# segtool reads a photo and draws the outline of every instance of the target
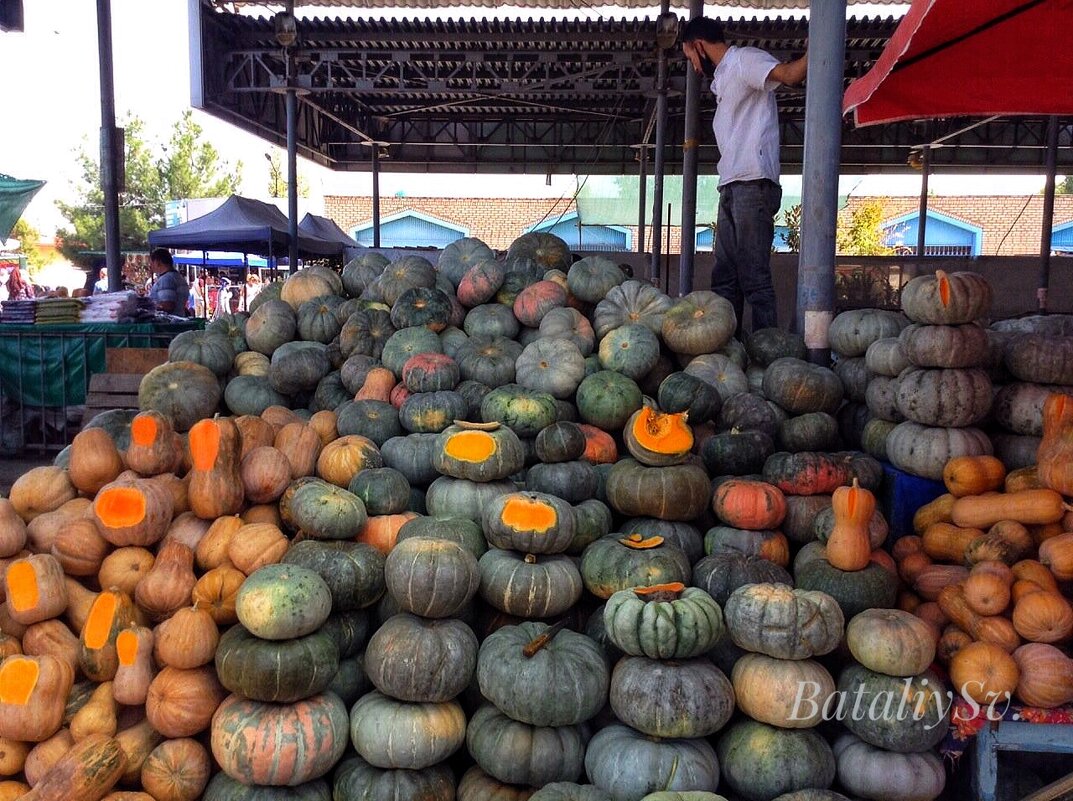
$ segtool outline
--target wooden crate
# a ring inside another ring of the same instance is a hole
[[[166,362],[168,355],[168,348],[107,348],[105,354],[105,372],[113,374],[132,374],[143,375],[152,369]]]
[[[143,374],[127,374],[99,373],[91,377],[86,399],[83,420],[83,427],[101,412],[116,409],[138,409],[138,391]]]

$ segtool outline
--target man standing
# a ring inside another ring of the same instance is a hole
[[[177,316],[186,316],[186,309],[189,292],[189,286],[184,277],[174,269],[172,256],[166,248],[155,248],[150,255],[150,268],[156,277],[150,291],[150,296],[159,310]]]
[[[108,275],[106,267],[99,267],[99,277],[93,286],[93,294],[102,294],[108,292]]]
[[[793,86],[805,81],[808,54],[786,64],[758,48],[727,46],[722,23],[707,17],[690,19],[681,33],[683,53],[699,74],[714,70],[710,89],[718,101],[712,125],[721,156],[718,166],[720,196],[715,243],[715,261],[711,289],[731,302],[735,309],[740,339],[745,299],[751,304],[753,330],[777,326],[776,303],[770,268],[770,255],[774,233],[774,219],[781,205],[779,128],[775,89],[781,84]]]

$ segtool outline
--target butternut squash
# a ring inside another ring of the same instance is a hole
[[[923,598],[927,600],[938,600],[940,592],[947,586],[960,583],[970,574],[966,568],[958,566],[934,564],[924,568],[918,573],[913,585],[915,591]]]
[[[1073,580],[1073,533],[1066,533],[1059,536],[1048,539],[1039,545],[1039,560],[1041,564],[1048,568],[1055,578],[1060,581],[1066,581]]]
[[[67,696],[72,687],[74,675],[68,663],[55,656],[44,654],[39,656],[12,655],[0,663],[0,737],[32,742],[40,742],[53,736],[62,724]]]
[[[118,703],[131,706],[144,705],[150,684],[155,674],[153,655],[154,639],[152,630],[146,627],[134,625],[120,631],[116,638],[116,649],[118,660],[114,683],[114,697]]]
[[[1026,559],[1013,564],[1011,570],[1016,579],[1021,579],[1034,582],[1042,588],[1055,593],[1060,592],[1054,575],[1046,566],[1039,561],[1030,559]]]
[[[59,730],[51,737],[35,745],[28,753],[24,767],[24,774],[28,783],[31,787],[36,786],[58,760],[71,749],[74,743],[69,731],[65,728]]]
[[[78,673],[79,640],[63,621],[57,619],[53,619],[30,625],[22,637],[22,649],[27,656],[37,656],[48,654],[59,658],[69,665],[73,673]]]
[[[996,493],[992,495],[971,496],[957,499],[952,506],[951,519],[956,525],[969,528],[988,528],[1002,520],[1011,520],[1024,524],[1046,524],[1060,521],[1065,513],[1064,502],[1061,495],[1051,489],[1036,489],[1006,494]]]
[[[126,785],[136,785],[140,780],[140,775],[142,767],[149,755],[165,738],[153,728],[150,722],[146,719],[119,731],[116,738],[125,757],[125,766],[121,779],[122,783]]]
[[[914,515],[913,520],[913,527],[916,534],[921,536],[927,528],[936,523],[947,523],[952,521],[951,515],[954,502],[958,500],[951,494],[947,493],[920,507]]]
[[[65,754],[59,758],[48,772],[23,799],[27,801],[70,801],[75,798],[81,801],[100,801],[120,779],[124,770],[124,756],[117,739],[103,735],[91,735],[76,744]]]
[[[135,599],[138,606],[153,620],[162,620],[172,615],[179,609],[190,604],[191,593],[197,580],[193,570],[194,551],[174,539],[164,543],[160,549],[152,569],[139,583],[135,591]]]
[[[942,476],[945,485],[949,493],[959,498],[999,490],[1002,486],[1007,473],[1001,459],[988,455],[962,456],[951,459],[945,465]]]
[[[59,561],[50,554],[36,554],[15,560],[8,565],[5,575],[5,594],[9,614],[13,620],[26,626],[61,615],[67,607],[68,599],[64,573]]]
[[[1033,465],[1012,471],[1006,476],[1004,487],[1005,493],[1012,493],[1029,489],[1038,489],[1046,487],[1038,476],[1037,468]]]
[[[188,491],[190,508],[199,517],[210,520],[240,512],[243,505],[244,496],[239,468],[241,456],[241,443],[238,429],[231,418],[202,419],[192,427],[189,433],[189,450],[192,462]]]
[[[80,636],[79,664],[87,678],[100,682],[111,681],[115,676],[119,662],[116,646],[116,640],[120,632],[132,625],[135,619],[133,603],[127,594],[114,588],[101,592],[95,600]]]
[[[77,742],[98,734],[110,737],[117,732],[117,713],[116,702],[113,695],[113,682],[107,681],[98,685],[88,701],[73,717],[69,728],[73,739]]]
[[[922,538],[924,552],[934,560],[961,564],[965,559],[966,551],[975,539],[985,536],[984,532],[975,528],[965,528],[947,523],[936,523],[926,529]]]
[[[832,501],[835,523],[826,545],[826,557],[832,566],[844,571],[859,571],[868,566],[871,553],[869,525],[875,510],[875,499],[871,492],[859,486],[855,478],[851,487],[839,487],[833,492]]]
[[[27,528],[25,523],[17,513],[14,507],[8,499],[0,497],[0,558],[9,558],[14,556],[26,547],[27,539]]]
[[[0,777],[11,777],[21,773],[30,747],[27,743],[7,738],[0,738]]]

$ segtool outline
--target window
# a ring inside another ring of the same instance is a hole
[[[695,252],[709,252],[713,250],[714,240],[712,227],[708,226],[697,227]],[[772,246],[773,252],[782,253],[790,252],[786,239],[789,233],[789,228],[784,225],[775,225]]]
[[[980,227],[937,211],[928,209],[927,215],[924,256],[955,256],[968,257],[977,256],[981,254],[983,233]],[[919,211],[914,211],[896,217],[883,223],[885,245],[911,254],[915,253],[919,227]]]
[[[412,210],[407,210],[380,219],[380,246],[402,248],[432,247],[441,248],[455,241],[469,235],[468,229],[435,217]],[[361,246],[373,246],[373,224],[369,221],[353,228],[350,233]]]
[[[572,250],[611,251],[630,251],[632,247],[632,234],[627,228],[611,225],[578,225],[578,215],[575,210],[562,215],[551,215],[548,219],[527,228],[525,232],[538,232],[554,234],[564,240]]]

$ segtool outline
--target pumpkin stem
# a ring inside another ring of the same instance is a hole
[[[644,587],[637,587],[632,590],[636,596],[645,601],[670,601],[677,600],[685,590],[685,585],[680,582],[674,582]]]
[[[561,631],[566,627],[566,620],[564,618],[546,629],[546,630],[524,646],[522,650],[523,655],[527,658],[531,658],[552,641],[557,635]]]
[[[527,554],[523,557],[526,564],[537,564],[537,556],[533,554]]]

